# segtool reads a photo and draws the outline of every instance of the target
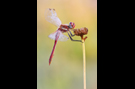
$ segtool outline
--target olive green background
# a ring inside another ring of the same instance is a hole
[[[88,32],[87,37],[88,37],[85,42],[86,54],[86,64],[87,62],[86,69],[86,73],[87,89],[97,89],[97,1],[95,0],[37,0],[37,89],[83,89],[83,61],[82,46],[80,42],[74,42],[69,39],[69,40],[64,42],[58,41],[54,54],[51,65],[49,67],[49,58],[54,44],[54,40],[51,39],[47,36],[57,30],[57,27],[50,23],[45,20],[44,13],[46,8],[55,8],[57,15],[60,19],[63,25],[64,24],[69,24],[69,22],[74,22],[76,26],[74,27],[77,28],[88,27]],[[77,36],[76,36],[72,38],[75,39],[80,40],[81,38]],[[69,36],[65,32],[64,35]]]

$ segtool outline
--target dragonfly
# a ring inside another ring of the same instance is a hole
[[[70,30],[70,29],[74,29],[75,25],[75,23],[73,22],[68,23],[70,24],[62,24],[61,21],[57,16],[57,14],[54,8],[47,8],[45,11],[45,17],[46,21],[47,21],[56,26],[57,28],[57,30],[49,35],[48,37],[54,40],[55,40],[54,43],[54,44],[49,60],[49,64],[50,66],[53,57],[55,48],[58,40],[61,41],[67,41],[69,38],[65,35],[63,33],[67,32],[71,40],[74,41],[83,42],[80,40],[75,40],[71,38],[74,36],[76,36],[72,34]]]

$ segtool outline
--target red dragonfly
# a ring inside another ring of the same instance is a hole
[[[49,39],[50,38],[54,40],[55,40],[53,48],[49,59],[49,66],[51,63],[52,59],[56,45],[56,44],[58,40],[61,41],[67,41],[68,39],[69,38],[62,33],[64,33],[69,31],[70,33],[71,34],[68,33],[69,36],[72,41],[77,41],[81,42],[81,40],[73,40],[71,36],[75,36],[73,35],[72,35],[71,31],[68,29],[73,29],[75,26],[76,25],[72,22],[70,22],[68,26],[68,24],[61,24],[61,20],[57,17],[57,13],[56,13],[55,9],[47,8],[45,11],[45,19],[49,22],[57,27],[57,30],[53,33],[49,35]]]

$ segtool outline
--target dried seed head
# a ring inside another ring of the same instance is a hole
[[[82,36],[87,34],[88,32],[88,28],[84,27],[85,28],[75,29],[74,30],[74,34],[78,36]]]

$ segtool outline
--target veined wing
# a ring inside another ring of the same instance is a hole
[[[47,8],[45,11],[45,19],[49,22],[58,27],[61,25],[61,20],[57,17],[57,13],[56,13],[55,9]]]
[[[55,38],[58,31],[60,34],[58,40],[61,41],[67,41],[69,39],[66,35],[62,35],[64,34],[60,31],[58,30],[48,36],[50,38],[54,40],[55,40]]]
[[[60,31],[60,35],[58,40],[63,41],[67,41],[69,38]]]

